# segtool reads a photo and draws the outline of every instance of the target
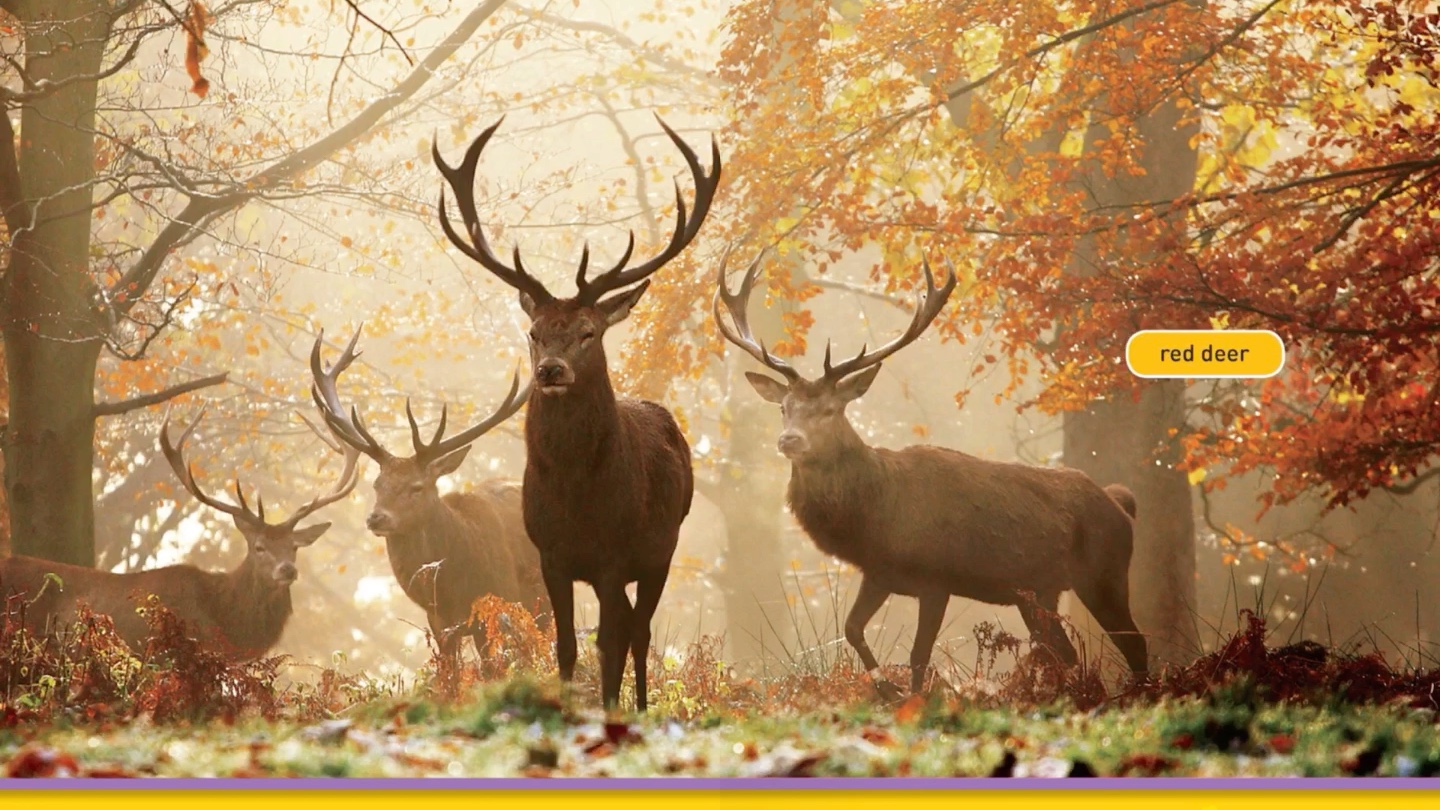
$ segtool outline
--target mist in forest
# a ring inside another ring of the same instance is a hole
[[[527,323],[515,292],[449,246],[435,213],[442,178],[431,162],[432,143],[452,165],[482,129],[505,117],[481,163],[476,195],[487,236],[503,257],[517,245],[528,268],[550,288],[568,293],[584,245],[599,268],[617,261],[632,230],[641,256],[658,251],[674,227],[674,178],[688,202],[694,189],[683,161],[654,119],[658,112],[707,163],[712,132],[728,157],[726,102],[719,73],[728,4],[700,2],[681,14],[603,3],[521,5],[497,16],[415,96],[281,200],[253,201],[177,250],[163,285],[177,305],[144,361],[102,357],[98,385],[119,392],[166,380],[228,372],[230,380],[169,404],[174,419],[208,413],[188,446],[205,487],[218,494],[240,480],[272,509],[290,511],[331,484],[340,460],[299,418],[317,419],[310,393],[309,352],[322,327],[329,360],[360,326],[362,357],[341,380],[342,391],[385,445],[408,451],[407,401],[426,432],[446,407],[452,434],[488,415],[505,396],[513,372],[528,376]],[[718,339],[708,306],[724,242],[703,232],[690,249],[692,276],[664,267],[637,312],[670,301],[668,287],[701,289],[696,306],[674,307],[688,338],[671,346],[639,345],[632,321],[611,330],[605,344],[620,393],[657,399],[677,412],[692,450],[698,486],[653,628],[662,657],[678,660],[706,637],[723,639],[724,661],[738,674],[824,672],[853,654],[843,639],[844,618],[860,581],[855,569],[818,551],[784,506],[789,464],[779,452],[780,414],[743,380],[758,364]],[[1250,472],[1209,493],[1190,477],[1190,513],[1195,535],[1191,657],[1215,648],[1251,608],[1267,620],[1272,640],[1374,646],[1403,661],[1431,662],[1440,618],[1429,588],[1439,575],[1440,487],[1432,480],[1402,494],[1382,492],[1335,510],[1313,496],[1259,514],[1265,475]],[[182,68],[183,30],[151,37],[128,69],[102,82],[104,132],[171,147],[197,169],[216,153],[215,173],[242,176],[287,135],[297,144],[340,125],[412,68],[390,37],[375,28],[332,26],[320,10],[265,4],[218,20],[203,69],[214,83],[206,100],[196,99]],[[877,382],[846,413],[866,442],[891,449],[924,442],[995,460],[1056,467],[1065,463],[1065,416],[1030,407],[1041,386],[1032,376],[1012,387],[991,321],[963,325],[969,340],[944,339],[936,327],[886,362]],[[430,660],[425,613],[405,596],[390,569],[383,540],[366,529],[377,465],[361,459],[361,485],[318,517],[334,525],[298,558],[294,615],[272,653],[291,656],[290,677],[304,681],[326,667],[408,677]],[[98,425],[94,485],[97,564],[107,570],[130,571],[183,562],[218,571],[239,563],[244,545],[225,517],[183,495],[155,445],[165,406],[121,414]],[[828,343],[840,358],[903,333],[915,305],[910,285],[884,276],[888,255],[876,248],[848,250],[823,268],[781,248],[766,273],[815,290],[803,302],[756,294],[756,332],[774,346],[799,319],[808,324],[804,350],[787,358],[804,374],[818,374]],[[1018,609],[952,598],[933,663],[952,682],[977,674],[976,628],[987,623],[1027,637]],[[461,469],[441,480],[441,492],[479,487],[492,477],[519,482],[525,461],[522,412],[476,442]],[[130,257],[164,227],[166,211],[129,196],[92,220],[93,239],[107,256]],[[917,619],[915,599],[895,596],[869,626],[871,645],[885,663],[906,663]],[[453,3],[430,16],[417,11],[389,27],[417,56],[452,28],[470,4]],[[1119,672],[1118,655],[1091,621],[1075,619],[1086,653]],[[594,631],[599,609],[588,587],[576,588],[580,635]],[[669,353],[696,355],[695,373],[668,379]],[[135,159],[106,138],[100,147],[111,166]],[[742,271],[760,246],[741,242],[730,270]],[[1192,383],[1184,393],[1192,403],[1208,396],[1210,383]],[[131,324],[120,330],[142,342],[145,328]]]

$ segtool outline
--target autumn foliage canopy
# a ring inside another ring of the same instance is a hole
[[[1437,285],[1440,76],[1436,58],[1440,16],[1430,3],[1303,0],[1206,4],[1180,0],[1039,2],[782,2],[751,0],[730,11],[721,69],[733,111],[721,221],[709,236],[759,248],[769,245],[818,274],[854,251],[872,260],[871,281],[893,291],[917,283],[920,255],[950,257],[964,273],[961,290],[936,325],[949,339],[985,345],[980,366],[953,369],[957,385],[995,365],[1043,382],[1039,395],[1021,404],[1054,413],[1140,389],[1122,361],[1125,340],[1137,330],[1217,327],[1271,329],[1282,335],[1289,355],[1284,374],[1261,382],[1207,381],[1191,386],[1192,413],[1182,441],[1192,481],[1255,470],[1274,473],[1267,504],[1318,489],[1337,505],[1421,474],[1440,443],[1440,289]],[[666,289],[668,304],[645,311],[645,341],[670,341],[690,308],[708,305],[711,279],[699,267],[690,280]],[[1122,208],[1096,204],[1095,186],[1117,177],[1138,181],[1193,170],[1193,191]],[[1156,126],[1190,132],[1191,166],[1157,161],[1137,147]],[[791,316],[791,351],[803,350],[809,321]],[[819,291],[803,281],[782,292],[801,300]]]

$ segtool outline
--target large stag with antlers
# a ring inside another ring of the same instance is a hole
[[[187,564],[131,573],[120,574],[26,557],[0,559],[0,587],[6,594],[23,594],[31,603],[26,612],[26,623],[34,633],[75,622],[81,602],[97,613],[111,616],[118,636],[136,652],[143,651],[151,629],[137,610],[136,599],[150,594],[183,621],[192,636],[237,660],[254,659],[269,650],[278,640],[292,612],[290,588],[297,578],[296,550],[311,545],[332,525],[328,522],[299,527],[299,523],[322,508],[347,496],[356,485],[358,452],[347,452],[341,475],[332,490],[315,498],[281,521],[267,522],[263,501],[258,497],[252,511],[237,479],[234,503],[207,494],[196,482],[191,468],[183,459],[184,444],[203,416],[203,410],[172,444],[168,416],[161,430],[160,447],[181,485],[201,503],[230,516],[246,542],[246,557],[236,569],[225,573],[208,572]]]
[[[540,554],[543,575],[556,617],[558,666],[562,680],[572,680],[577,654],[573,612],[573,582],[590,583],[600,603],[598,638],[602,699],[607,708],[618,704],[628,651],[634,665],[636,708],[643,712],[647,705],[646,662],[651,639],[650,624],[666,583],[681,524],[690,509],[694,485],[688,444],[671,413],[655,402],[616,398],[602,341],[607,329],[624,320],[649,286],[648,278],[692,242],[707,214],[719,180],[721,164],[718,146],[712,139],[712,171],[705,173],[694,151],[662,120],[660,125],[681,152],[696,183],[696,201],[690,214],[676,182],[677,224],[669,243],[656,257],[627,269],[635,246],[634,233],[617,264],[592,279],[586,277],[590,251],[586,244],[576,273],[577,293],[573,298],[558,298],[524,268],[516,246],[512,267],[497,257],[485,239],[474,201],[475,174],[482,151],[500,124],[499,120],[473,140],[458,168],[449,166],[434,147],[434,161],[451,189],[469,239],[463,239],[452,226],[441,191],[440,214],[443,230],[458,249],[518,292],[521,306],[533,324],[529,334],[534,380],[525,427],[527,458],[523,494],[525,526]],[[625,588],[638,583],[633,607]]]
[[[407,398],[406,409],[414,453],[405,457],[386,450],[369,431],[353,405],[347,415],[337,390],[337,379],[361,353],[354,351],[360,335],[359,328],[334,364],[325,369],[321,357],[323,330],[316,340],[311,352],[312,395],[332,433],[344,444],[376,461],[380,469],[374,483],[375,504],[367,519],[367,528],[384,539],[391,568],[406,596],[426,611],[428,623],[444,657],[454,662],[465,635],[472,636],[478,654],[485,654],[484,629],[471,623],[472,603],[481,596],[492,595],[542,613],[546,606],[538,556],[525,534],[521,516],[519,488],[504,480],[486,480],[478,491],[438,494],[437,480],[458,470],[473,442],[513,415],[524,403],[530,386],[521,392],[518,373],[503,403],[487,418],[454,436],[444,437],[448,409],[443,407],[434,436],[426,443]]]
[[[864,637],[865,627],[892,593],[919,598],[919,619],[910,659],[912,691],[921,690],[950,595],[1018,607],[1031,635],[1070,665],[1079,657],[1055,614],[1061,592],[1073,589],[1109,635],[1135,674],[1147,671],[1146,644],[1131,617],[1127,590],[1135,499],[1124,486],[1100,487],[1081,471],[985,460],[947,448],[923,445],[896,450],[867,446],[845,416],[846,405],[868,391],[885,359],[915,340],[942,310],[956,283],[953,267],[943,287],[937,288],[928,263],[923,263],[925,284],[910,324],[902,335],[872,352],[833,364],[828,342],[820,379],[805,379],[787,362],[771,354],[750,330],[745,312],[764,254],[749,267],[737,293],[729,293],[722,258],[713,313],[724,338],[782,376],[785,382],[747,371],[746,377],[763,399],[781,405],[784,426],[777,447],[793,464],[787,498],[793,513],[820,550],[853,564],[863,573],[859,592],[845,622],[844,635],[872,675],[879,664]],[[722,317],[722,303],[734,324]]]

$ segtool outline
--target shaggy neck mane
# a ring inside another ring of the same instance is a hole
[[[885,485],[881,462],[873,448],[864,444],[851,429],[845,441],[838,443],[828,452],[809,455],[792,463],[792,491],[805,496],[833,502],[830,507],[851,505],[854,500]],[[866,504],[854,503],[854,508],[866,508]]]
[[[826,452],[807,456],[792,463],[792,473],[788,491],[789,505],[797,520],[822,550],[852,562],[858,562],[858,547],[869,533],[866,528],[881,503],[887,482],[882,463],[874,449],[865,444],[846,421],[845,429]]]
[[[228,580],[228,587],[218,588],[207,607],[212,621],[220,630],[226,642],[238,650],[258,656],[269,650],[278,640],[293,609],[289,587],[277,587],[263,580],[264,576],[248,555],[244,562],[232,572],[220,576]]]
[[[602,351],[597,360],[580,373],[567,392],[560,395],[545,395],[537,386],[530,395],[525,426],[528,458],[527,463],[541,468],[554,467],[584,475],[588,473],[588,466],[576,462],[599,459],[612,439],[618,423],[618,403],[605,366],[607,361]]]
[[[487,543],[466,543],[475,529],[455,507],[442,499],[440,504],[426,511],[425,519],[412,529],[397,533],[385,538],[388,557],[397,580],[406,594],[423,607],[432,604],[436,596],[429,576],[416,577],[422,567],[438,562],[443,565],[456,564],[454,560],[472,560],[477,553],[485,556],[480,562],[485,574],[494,569],[493,555]]]

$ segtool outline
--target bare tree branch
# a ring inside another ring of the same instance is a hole
[[[218,374],[186,382],[149,394],[117,402],[97,402],[92,410],[95,417],[117,415],[158,404],[199,389],[225,383],[228,378],[228,371]]]
[[[1074,29],[1026,51],[1021,58],[995,68],[984,76],[967,83],[952,91],[947,96],[946,101],[952,101],[987,84],[1001,74],[1013,68],[1024,59],[1030,59],[1044,54],[1060,46],[1121,23],[1128,19],[1181,2],[1189,2],[1189,0],[1155,0],[1154,2],[1119,13],[1080,28]]]
[[[148,28],[135,36],[126,52],[110,66],[92,74],[75,74],[56,81],[45,80],[33,81],[22,71],[20,74],[27,90],[19,91],[0,85],[0,101],[12,104],[28,103],[54,94],[71,85],[86,82],[97,82],[114,75],[128,65],[135,57],[149,34],[162,29],[158,26]]]
[[[640,43],[613,26],[592,22],[568,19],[545,11],[524,9],[519,12],[533,20],[544,22],[559,28],[580,32],[598,33],[610,39],[624,50],[639,54],[645,59],[673,73],[684,75],[688,80],[697,81],[717,89],[722,87],[721,81],[712,74],[669,56],[655,47]]]
[[[375,28],[394,43],[409,64],[413,66],[415,62],[396,35],[390,30],[372,18],[360,9],[356,0],[345,0],[346,4],[354,11],[357,16]]]
[[[114,284],[112,299],[122,315],[128,312],[143,296],[155,279],[169,253],[193,231],[203,218],[232,210],[317,166],[343,147],[361,137],[393,110],[401,105],[421,89],[437,69],[467,41],[507,0],[487,0],[472,12],[416,66],[406,78],[344,125],[312,144],[277,161],[229,193],[214,195],[192,194],[190,201],[160,233],[130,269]]]
[[[1440,466],[1429,470],[1417,476],[1405,484],[1384,486],[1383,490],[1396,495],[1408,495],[1413,493],[1430,480],[1440,477]]]
[[[812,276],[807,280],[823,288],[851,293],[884,302],[904,312],[910,312],[908,305],[885,293],[865,286],[831,278]]]

